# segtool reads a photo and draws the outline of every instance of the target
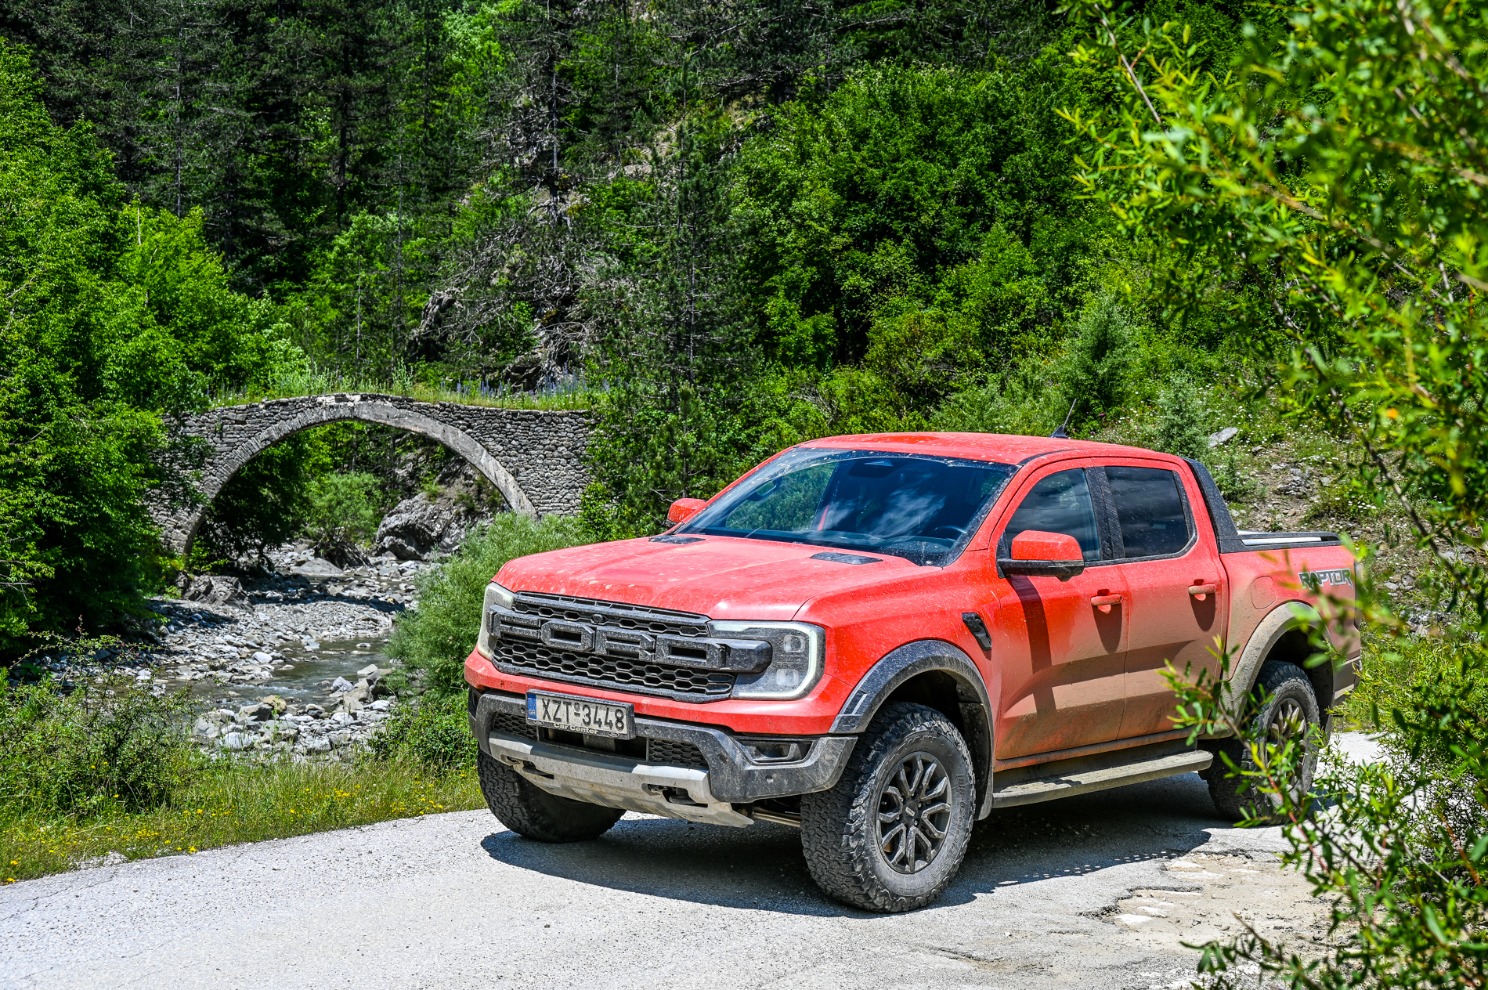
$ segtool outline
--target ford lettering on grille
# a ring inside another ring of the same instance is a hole
[[[704,702],[729,695],[736,674],[762,670],[771,659],[768,643],[707,636],[708,620],[705,616],[566,597],[518,593],[511,608],[494,607],[490,619],[494,662],[499,669],[558,680],[607,686]]]

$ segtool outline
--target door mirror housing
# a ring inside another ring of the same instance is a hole
[[[697,514],[706,504],[706,500],[697,498],[682,498],[673,502],[669,508],[667,520],[669,526],[679,525]]]
[[[1000,573],[1006,576],[1020,575],[1029,576],[1052,575],[1063,581],[1079,574],[1085,569],[1084,557],[1077,540],[1071,535],[1026,529],[1014,537],[1010,544],[1010,556],[999,558],[997,562]]]

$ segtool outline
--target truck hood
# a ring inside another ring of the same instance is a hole
[[[721,619],[788,620],[810,599],[902,579],[927,570],[901,557],[878,554],[850,555],[876,558],[876,563],[858,564],[814,557],[831,548],[728,537],[703,537],[697,542],[684,544],[635,539],[546,552],[510,561],[500,571],[496,579],[510,590],[573,596],[702,614]]]

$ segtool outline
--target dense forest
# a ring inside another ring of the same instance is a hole
[[[348,383],[489,392],[577,393],[598,417],[584,521],[598,537],[653,529],[670,497],[710,493],[759,458],[806,436],[910,427],[1050,431],[1074,404],[1076,429],[1089,432],[1123,409],[1165,401],[1178,407],[1239,361],[1233,340],[1269,332],[1218,307],[1169,312],[1152,284],[1153,254],[1119,230],[1110,211],[1081,197],[1068,116],[1114,100],[1118,79],[1067,57],[1084,30],[1047,6],[1010,0],[852,3],[538,2],[173,0],[0,2],[7,184],[14,190],[3,282],[25,318],[7,326],[6,349],[26,375],[7,380],[0,421],[7,436],[4,629],[107,627],[161,571],[139,496],[168,484],[145,456],[165,441],[158,419],[215,401]],[[205,554],[230,555],[294,533],[309,477],[345,467],[305,435],[251,464],[223,495]],[[1147,13],[1195,23],[1211,60],[1232,56],[1242,20],[1275,21],[1264,7],[1162,0]]]

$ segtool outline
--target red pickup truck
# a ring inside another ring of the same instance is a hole
[[[482,788],[496,818],[523,836],[556,843],[598,837],[627,810],[732,826],[768,821],[799,827],[810,873],[829,895],[870,911],[903,911],[934,901],[959,869],[974,821],[999,809],[1185,772],[1201,771],[1222,814],[1243,817],[1247,800],[1215,758],[1236,739],[1206,739],[1192,747],[1172,722],[1176,704],[1165,666],[1218,673],[1228,653],[1228,702],[1260,732],[1293,733],[1328,724],[1329,712],[1355,682],[1359,645],[1354,623],[1331,604],[1353,599],[1354,559],[1335,534],[1239,532],[1213,480],[1200,463],[1148,450],[1059,438],[918,433],[835,437],[797,445],[771,458],[708,500],[680,499],[663,535],[542,553],[508,562],[487,587],[478,644],[465,665]],[[1333,654],[1316,660],[1318,631],[1327,635]]]

